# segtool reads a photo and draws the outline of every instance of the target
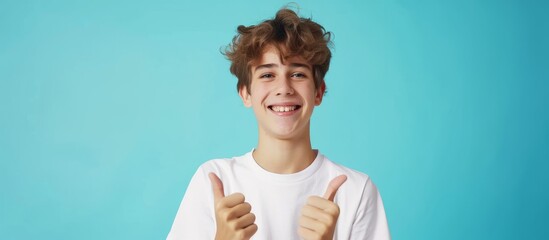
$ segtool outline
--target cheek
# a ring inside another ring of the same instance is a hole
[[[267,87],[258,85],[259,86],[253,86],[251,90],[252,90],[251,94],[252,104],[255,105],[261,105],[265,98],[267,97],[268,93],[268,89]]]
[[[308,100],[310,100],[314,101],[315,97],[316,99],[316,94],[314,85],[312,85],[308,84],[301,87],[300,90],[302,97]]]

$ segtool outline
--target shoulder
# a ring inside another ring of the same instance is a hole
[[[328,169],[330,178],[331,179],[343,174],[347,176],[347,180],[338,190],[335,200],[340,206],[347,206],[348,209],[352,209],[352,211],[345,213],[358,218],[364,217],[365,212],[368,209],[376,209],[383,206],[377,186],[373,182],[371,178],[367,174],[350,168],[334,162],[326,158],[325,159],[324,164],[326,169]],[[384,211],[382,208],[380,211]]]
[[[366,185],[366,183],[370,181],[370,177],[365,173],[359,171],[342,165],[338,163],[334,162],[326,157],[324,157],[324,166],[329,173],[330,176],[334,176],[345,175],[347,176],[347,183],[350,183],[354,185],[358,185],[362,186]]]
[[[216,173],[220,178],[224,173],[233,172],[237,168],[244,166],[246,164],[246,160],[248,153],[246,153],[245,155],[227,158],[219,158],[211,159],[207,161],[200,165],[197,172],[201,172],[206,175],[210,172]]]
[[[378,193],[378,190],[376,186],[373,182],[369,175],[365,173],[342,165],[332,161],[325,157],[324,160],[324,165],[325,171],[328,171],[328,176],[332,179],[340,175],[346,175],[347,179],[346,181],[339,190],[338,193],[341,192],[342,195],[355,196],[361,201],[368,200],[368,199],[377,197]]]
[[[384,207],[380,194],[376,186],[367,174],[341,165],[326,159],[325,165],[333,171],[333,175],[339,175],[344,174],[348,177],[346,182],[340,187],[335,198],[335,202],[340,206],[341,213],[338,222],[340,238],[365,239],[390,239],[390,234],[388,228]],[[347,231],[351,237],[349,237],[343,229],[348,229]]]

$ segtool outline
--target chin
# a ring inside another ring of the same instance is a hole
[[[299,138],[305,133],[302,128],[290,127],[285,128],[281,127],[281,128],[274,129],[270,129],[270,131],[268,131],[272,137],[282,140],[289,140]]]

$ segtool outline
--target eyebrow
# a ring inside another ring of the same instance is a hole
[[[278,67],[280,65],[272,63],[271,63],[269,64],[263,64],[256,67],[255,67],[254,71],[257,71],[261,69],[268,68]],[[306,68],[310,70],[312,70],[311,69],[310,65],[302,63],[290,63],[290,67],[292,68],[296,68],[301,67]]]

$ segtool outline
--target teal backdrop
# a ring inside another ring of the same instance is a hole
[[[239,24],[250,25],[273,16],[286,1],[32,1],[0,0],[0,239],[165,239],[189,180],[199,165],[208,159],[241,155],[256,146],[257,130],[253,112],[242,105],[236,91],[236,79],[228,72],[229,62],[219,53],[231,40]],[[335,161],[369,174],[381,190],[393,239],[542,239],[548,236],[549,194],[549,147],[548,4],[544,1],[415,0],[315,1],[298,1],[301,16],[310,17],[335,34],[332,66],[326,78],[329,90],[322,105],[315,110],[312,121],[313,146]]]

